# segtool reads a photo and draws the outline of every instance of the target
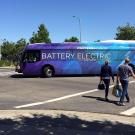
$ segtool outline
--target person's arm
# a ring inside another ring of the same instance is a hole
[[[114,81],[114,76],[112,72],[112,68],[110,66],[110,75],[112,78],[113,83]]]
[[[134,79],[135,77],[135,75],[132,69],[133,68],[130,68],[131,75],[132,75]]]
[[[135,74],[132,75],[135,80]]]
[[[102,80],[102,76],[100,76],[100,83]]]
[[[116,80],[116,84],[119,84],[120,80],[119,70],[118,69]]]
[[[118,72],[117,75],[116,83],[119,83],[120,79],[119,74]]]
[[[119,84],[120,80],[120,67],[118,67],[117,71],[116,84]]]
[[[103,68],[101,66],[100,77],[100,83],[103,79],[102,76],[103,72]]]

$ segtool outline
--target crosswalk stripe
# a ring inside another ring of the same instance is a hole
[[[135,114],[135,107],[134,107],[132,108],[131,108],[125,111],[120,113],[120,114],[130,116],[134,114]]]
[[[130,116],[134,114],[135,114],[135,107],[133,107],[129,109],[120,113],[120,114]],[[135,81],[131,81],[129,82],[130,84],[135,82]]]

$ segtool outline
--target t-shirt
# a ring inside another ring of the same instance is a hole
[[[128,80],[130,75],[133,75],[133,71],[131,67],[127,64],[122,64],[124,65],[120,65],[118,69],[118,74],[120,78],[120,80]]]

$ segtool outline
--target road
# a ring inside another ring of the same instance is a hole
[[[106,102],[104,99],[104,91],[100,91],[96,89],[99,81],[99,77],[56,77],[50,78],[28,77],[24,77],[21,75],[17,74],[15,75],[14,71],[6,69],[0,69],[0,110],[11,110],[15,109],[16,110],[63,110],[70,111],[89,112],[93,112],[107,114],[114,114],[118,115],[123,113],[124,115],[135,116],[135,83],[133,79],[130,80],[129,90],[129,94],[131,98],[131,102],[130,103],[126,103],[126,106],[117,106],[115,102],[119,100],[119,98],[116,98],[111,95],[111,87],[110,90],[109,97],[110,101]],[[125,114],[123,112],[127,111]]]
[[[29,77],[25,77],[20,74],[16,74],[13,70],[5,69],[0,69],[0,135],[24,135],[28,134],[37,135],[64,135],[91,135],[89,134],[98,135],[121,135],[134,135],[135,131],[135,119],[134,121],[135,113],[135,90],[135,80],[130,79],[129,92],[131,98],[131,102],[126,104],[126,106],[117,106],[116,103],[119,99],[112,96],[111,93],[111,87],[110,90],[109,97],[110,101],[106,102],[104,99],[104,91],[97,90],[97,85],[99,81],[99,77],[55,77],[51,78]]]

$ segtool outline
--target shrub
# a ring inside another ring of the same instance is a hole
[[[12,66],[14,64],[10,61],[4,60],[0,60],[0,67],[8,66]]]

